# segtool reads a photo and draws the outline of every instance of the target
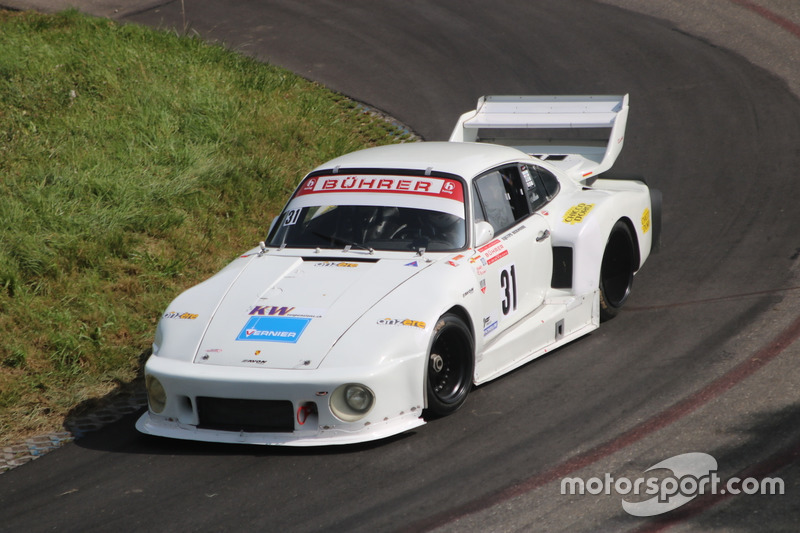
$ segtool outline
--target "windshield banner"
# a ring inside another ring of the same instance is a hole
[[[413,195],[431,196],[456,200],[463,203],[463,192],[461,183],[457,180],[441,178],[405,176],[371,175],[344,175],[340,176],[320,176],[307,178],[295,196],[319,193],[366,193],[370,192],[383,193],[397,193]]]

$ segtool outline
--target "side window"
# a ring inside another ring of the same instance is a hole
[[[531,167],[536,170],[544,186],[547,193],[548,200],[554,198],[560,190],[560,184],[556,176],[546,169],[539,167]]]
[[[521,178],[516,166],[512,166],[489,172],[476,180],[476,186],[485,214],[486,219],[493,227],[496,233],[511,226],[517,221],[526,217],[530,214]]]
[[[554,197],[560,189],[560,185],[557,179],[553,174],[546,170],[538,167],[527,165],[520,165],[520,170],[526,190],[526,196],[533,212],[540,209]]]
[[[473,196],[476,198],[474,202],[472,202],[472,208],[473,218],[474,222],[486,221],[483,210],[481,206],[481,202],[477,198],[477,194]]]

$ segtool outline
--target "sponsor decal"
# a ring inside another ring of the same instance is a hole
[[[480,282],[480,288],[481,292],[485,294],[486,292],[486,281],[485,279],[481,279]]]
[[[459,254],[459,255],[452,257],[451,260],[447,261],[447,265],[448,264],[455,267],[459,266],[458,260],[459,261],[464,258],[464,254]]]
[[[645,208],[645,209],[642,215],[641,220],[642,232],[646,234],[649,230],[651,225],[651,221],[650,212],[649,208]]]
[[[488,264],[491,264],[508,255],[508,250],[505,249],[500,239],[495,239],[478,249],[484,256]]]
[[[295,309],[294,307],[263,306],[255,306],[249,311],[248,315],[269,316],[285,316]]]
[[[474,287],[471,288],[463,293],[462,296],[462,297],[466,297],[474,293]]]
[[[417,261],[413,261],[413,262],[408,263],[403,266],[417,267],[419,266]]]
[[[195,320],[200,315],[186,312],[168,312],[163,315],[163,318],[168,319]]]
[[[382,325],[389,325],[394,326],[398,325],[416,327],[422,329],[426,328],[426,322],[409,319],[398,319],[386,318],[377,321],[377,324]]]
[[[268,362],[265,360],[248,359],[244,359],[240,362],[244,363],[259,364],[265,364]]]
[[[563,222],[572,225],[581,223],[593,208],[596,204],[590,204],[580,203],[570,208],[565,214],[563,218]]]
[[[331,261],[322,262],[314,263],[314,267],[329,267],[350,268],[355,268],[359,266],[359,263],[339,262]]]
[[[525,182],[527,190],[534,187],[534,183],[531,175],[528,168],[522,164],[520,167],[521,173]]]
[[[484,328],[483,331],[484,336],[486,336],[496,329],[497,329],[498,325],[498,320],[493,320],[493,316],[488,316],[483,318],[483,324]]]
[[[526,227],[525,225],[521,225],[521,226],[508,233],[502,237],[502,240],[505,241],[512,237],[512,236],[525,229]]]
[[[310,308],[303,308],[282,306],[263,305],[265,306],[255,306],[250,309],[248,313],[251,316],[266,316],[283,317],[306,318],[322,318],[325,311],[324,309]]]
[[[252,316],[239,333],[235,340],[240,341],[258,341],[292,343],[296,343],[311,320],[310,318],[296,318],[269,316]]]
[[[455,180],[440,178],[413,176],[370,175],[346,175],[344,176],[322,176],[308,179],[297,192],[297,196],[319,193],[363,192],[396,193],[432,196],[447,198],[463,202],[463,192],[461,183]]]

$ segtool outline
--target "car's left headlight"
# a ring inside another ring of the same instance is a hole
[[[336,417],[346,422],[354,422],[364,417],[371,409],[375,401],[375,396],[371,389],[365,385],[350,383],[341,386],[336,389],[331,396],[330,402],[331,410]]]

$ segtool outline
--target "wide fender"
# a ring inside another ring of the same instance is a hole
[[[252,260],[257,250],[252,250],[236,259],[210,278],[178,295],[169,305],[161,317],[157,327],[153,344],[153,355],[186,361],[193,360],[203,336],[221,301],[240,274]]]
[[[643,265],[651,250],[653,233],[650,197],[647,186],[640,182],[617,180],[597,180],[592,188],[556,202],[550,207],[553,230],[553,247],[572,247],[572,290],[577,294],[584,294],[597,290],[604,251],[614,225],[621,220],[629,226],[634,237],[637,256],[636,270]]]
[[[351,366],[380,365],[394,359],[403,359],[411,355],[427,354],[429,340],[439,317],[453,307],[469,297],[474,284],[466,254],[448,254],[456,257],[461,256],[462,261],[437,258],[426,265],[425,258],[413,262],[418,264],[407,268],[424,268],[423,272],[410,278],[390,292],[367,311],[337,340],[321,366],[330,368]]]
[[[424,272],[409,279],[384,297],[356,321],[338,340],[325,358],[320,368],[367,367],[377,368],[391,364],[402,364],[404,368],[413,368],[416,379],[404,386],[402,394],[414,399],[414,403],[424,404],[424,379],[428,353],[434,329],[439,318],[446,312],[469,298],[476,291],[466,252],[439,257],[427,264],[423,258],[416,261],[417,265],[407,268],[425,268]],[[473,327],[472,321],[467,315],[468,323]]]

